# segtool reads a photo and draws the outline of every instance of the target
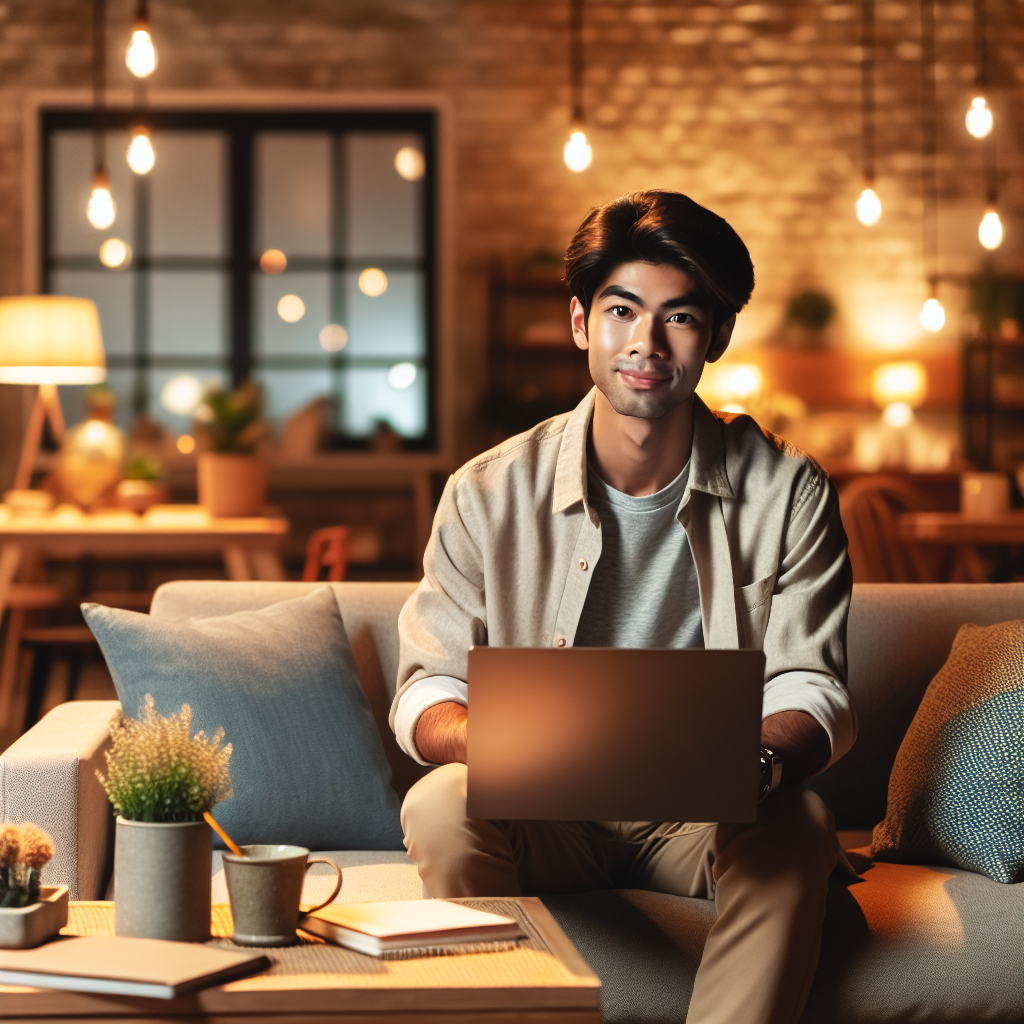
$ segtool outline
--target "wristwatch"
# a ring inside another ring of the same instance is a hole
[[[781,785],[783,770],[782,756],[764,746],[760,750],[760,761],[761,783],[758,802],[762,801],[773,791]]]

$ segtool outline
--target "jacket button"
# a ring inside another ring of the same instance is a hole
[[[586,559],[580,558],[578,563],[580,570],[585,571],[588,569],[588,563]]]
[[[559,637],[556,642],[556,646],[561,647],[565,647],[566,643],[566,639],[563,637]]]

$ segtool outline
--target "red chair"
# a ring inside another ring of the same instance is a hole
[[[314,582],[323,579],[330,581],[341,581],[345,579],[349,557],[349,529],[343,525],[315,530],[308,539],[306,560],[302,578],[306,582]],[[324,569],[328,570],[326,576],[321,576]]]

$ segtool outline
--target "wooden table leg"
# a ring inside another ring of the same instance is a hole
[[[235,581],[250,581],[254,578],[245,549],[239,546],[228,546],[223,551],[223,555],[226,571],[229,579]]]
[[[270,548],[255,548],[249,552],[251,564],[253,568],[255,579],[269,581],[286,581],[286,576],[282,558],[278,550]]]

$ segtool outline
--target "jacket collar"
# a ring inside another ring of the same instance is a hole
[[[552,514],[559,514],[579,502],[587,503],[587,444],[589,428],[595,406],[596,386],[587,395],[569,416],[562,434],[556,466],[553,491]],[[694,399],[694,429],[688,490],[702,491],[721,497],[734,498],[734,493],[727,476],[721,421],[695,394]]]

